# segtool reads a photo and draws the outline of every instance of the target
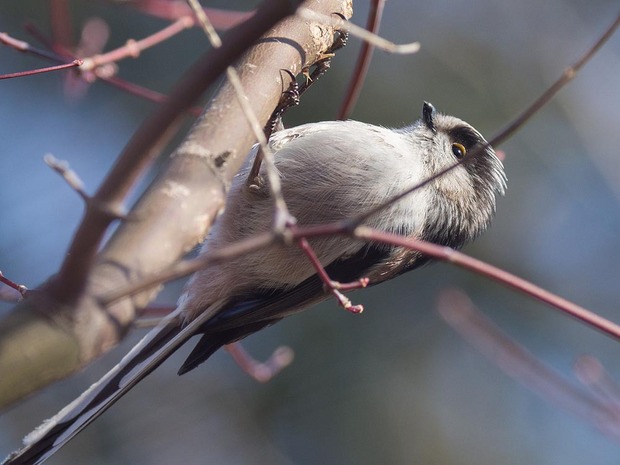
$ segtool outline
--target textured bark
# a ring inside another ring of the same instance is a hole
[[[118,302],[105,309],[96,298],[106,292],[169,266],[204,238],[218,213],[223,207],[228,184],[243,162],[246,154],[255,140],[231,86],[225,83],[180,146],[171,156],[168,164],[143,195],[129,215],[132,220],[123,222],[92,263],[66,262],[60,272],[29,297],[17,305],[12,313],[0,323],[0,408],[5,407],[54,381],[70,375],[117,344],[129,329],[138,309],[154,299],[157,288]],[[224,37],[222,49],[212,51],[213,62],[209,63],[203,58],[181,81],[178,88],[196,85],[223,71],[240,45],[232,41],[245,41],[246,47],[255,41],[252,32],[269,31],[256,44],[247,50],[236,66],[249,101],[260,122],[264,124],[277,104],[282,90],[281,68],[297,73],[305,66],[311,65],[332,44],[334,28],[290,16],[273,27],[274,20],[290,14],[291,2],[273,1],[265,4],[272,9],[257,13],[252,24],[244,23]],[[113,200],[107,206],[115,209],[133,181],[122,180],[124,166],[133,165],[131,177],[146,168],[156,149],[155,145],[144,144],[144,159],[119,161],[98,192]],[[78,250],[76,242],[85,241],[84,250],[92,250],[99,242],[99,235],[111,222],[99,211],[90,208],[86,214],[70,250]],[[325,14],[337,12],[348,18],[352,13],[350,0],[310,0],[303,5]],[[165,117],[151,117],[149,131],[158,130],[157,146],[162,146],[166,135],[174,130],[178,116],[169,114]],[[89,244],[89,227],[93,232],[93,243]],[[196,89],[172,95],[197,93]],[[183,104],[174,110],[182,111]],[[244,34],[244,27],[252,29]]]

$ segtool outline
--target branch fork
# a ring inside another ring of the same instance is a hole
[[[335,297],[341,307],[354,314],[358,314],[362,313],[364,309],[363,305],[359,304],[355,305],[340,291],[345,291],[362,288],[366,287],[369,283],[369,279],[365,278],[349,283],[340,283],[331,279],[310,245],[308,241],[305,237],[301,237],[298,241],[299,246],[304,252],[310,261],[323,282],[325,289]]]

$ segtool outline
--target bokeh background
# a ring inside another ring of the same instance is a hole
[[[349,314],[330,301],[247,339],[246,346],[255,356],[264,357],[282,343],[296,350],[295,363],[269,384],[259,385],[244,375],[222,351],[194,372],[179,378],[175,374],[189,347],[170,359],[48,463],[131,464],[494,464],[617,464],[620,441],[543,399],[510,378],[459,337],[435,312],[437,297],[441,289],[457,287],[467,292],[479,309],[540,359],[576,385],[572,364],[581,353],[593,354],[620,382],[620,343],[544,306],[475,275],[444,264],[436,264],[379,287],[354,293],[354,300],[367,306],[361,317]],[[465,252],[513,272],[616,321],[620,321],[620,139],[620,38],[617,34],[560,95],[502,147],[510,186],[491,229]],[[423,49],[415,56],[397,56],[378,51],[353,118],[387,126],[401,126],[418,118],[423,100],[431,101],[440,111],[461,117],[489,136],[504,126],[592,44],[618,13],[617,0],[475,1],[464,2],[392,0],[387,3],[381,34],[398,43],[420,40]],[[80,99],[65,95],[61,73],[0,82],[0,270],[14,280],[33,288],[57,269],[81,215],[81,200],[41,160],[46,152],[67,160],[93,192],[136,127],[152,110],[154,105],[97,82]],[[66,404],[114,364],[144,332],[136,331],[119,347],[76,376],[48,388],[0,416],[0,456],[16,448],[23,435]],[[200,31],[191,31],[120,65],[120,76],[164,93],[207,45]],[[335,59],[332,68],[289,115],[288,125],[334,118],[360,44],[354,37]],[[107,2],[70,2],[75,33],[88,17],[102,17],[112,29],[108,49],[159,30],[166,23]],[[30,0],[0,5],[0,30],[31,41],[21,26],[30,20],[46,33],[50,30],[48,3]],[[0,47],[0,74],[47,65],[34,58]],[[182,282],[169,285],[157,301],[170,304],[177,299]],[[367,2],[355,2],[354,23],[365,24]],[[253,2],[205,2],[206,5],[248,9]],[[1,304],[0,315],[12,306]]]

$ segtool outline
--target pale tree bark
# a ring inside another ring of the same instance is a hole
[[[138,309],[148,304],[158,292],[154,289],[104,307],[97,298],[107,292],[170,266],[205,237],[218,212],[223,208],[228,184],[241,165],[255,139],[231,86],[225,83],[181,144],[170,157],[167,164],[99,253],[101,238],[121,207],[126,194],[176,128],[181,113],[247,48],[235,66],[250,104],[261,124],[265,124],[288,83],[284,68],[296,73],[315,62],[333,43],[334,27],[290,16],[295,2],[274,0],[265,2],[256,15],[224,36],[222,48],[207,52],[178,84],[170,99],[137,132],[89,204],[68,252],[68,257],[58,274],[30,294],[0,323],[0,408],[6,407],[54,381],[71,375],[117,344],[130,329]],[[351,0],[309,0],[303,5],[326,15],[338,13],[349,19],[352,13]]]

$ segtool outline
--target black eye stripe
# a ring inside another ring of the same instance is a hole
[[[446,132],[452,141],[457,142],[463,145],[466,149],[470,149],[474,146],[482,142],[481,136],[474,130],[470,127],[462,126],[458,126]]]

